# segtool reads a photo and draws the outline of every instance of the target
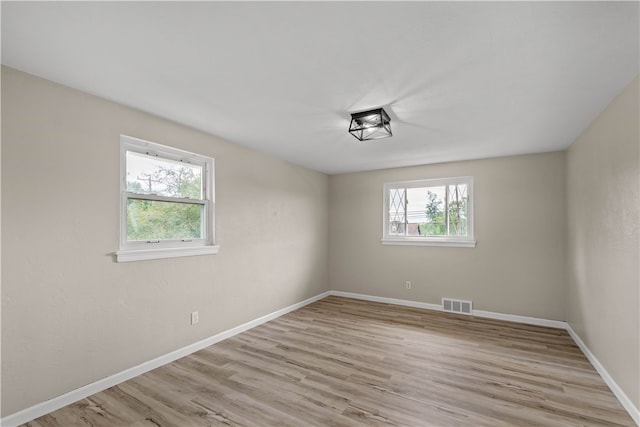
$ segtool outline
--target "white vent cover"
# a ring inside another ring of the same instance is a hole
[[[448,312],[463,314],[472,315],[472,302],[465,300],[460,300],[448,298],[442,298],[442,303],[443,311]]]

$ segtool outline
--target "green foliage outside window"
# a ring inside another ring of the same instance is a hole
[[[425,207],[426,222],[419,224],[419,234],[425,236],[467,236],[467,202],[466,197],[460,198],[457,191],[452,194],[456,197],[452,200],[449,200],[448,211],[449,232],[447,234],[447,225],[446,223],[444,201],[437,196],[434,192],[427,191],[427,203]]]
[[[152,240],[197,239],[203,238],[203,217],[204,209],[203,205],[194,203],[183,203],[168,201],[143,200],[130,198],[127,205],[127,237],[129,241],[141,240],[145,241]],[[169,197],[200,199],[202,192],[201,176],[188,167],[160,167],[152,173],[137,177],[137,181],[127,181],[127,191],[143,194],[154,193]]]

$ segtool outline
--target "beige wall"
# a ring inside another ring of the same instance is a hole
[[[640,142],[639,123],[639,85],[637,77],[603,112],[568,150],[567,158],[568,288],[567,292],[568,322],[637,408],[640,408],[640,302],[639,249],[640,193],[639,146]]]
[[[475,309],[558,320],[564,320],[565,241],[564,225],[565,219],[564,152],[470,161],[330,176],[330,282],[333,290],[440,304],[442,296],[472,300]],[[391,246],[381,245],[383,182],[463,176],[474,176],[474,223],[477,248]],[[405,281],[412,281],[412,290],[405,289]]]
[[[220,140],[206,134],[4,67],[2,71],[2,348],[2,416],[7,415],[292,304],[328,290],[328,180],[327,176]],[[125,263],[114,263],[111,253],[118,249],[119,211],[119,137],[121,133],[204,154],[216,158],[217,241],[222,247],[217,255]],[[189,313],[198,309],[201,323],[190,327]]]

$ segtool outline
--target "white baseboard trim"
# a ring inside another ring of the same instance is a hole
[[[566,329],[566,322],[523,316],[508,314],[477,310],[473,310],[473,316],[502,320],[528,324],[562,329]],[[438,311],[443,311],[441,304],[436,304],[413,301],[374,296],[369,295],[336,291],[330,291],[331,295],[363,300],[426,309]]]
[[[329,291],[330,295],[335,296],[368,301],[377,302],[424,309],[441,311],[441,305],[414,301],[368,295],[338,291]]]
[[[561,329],[566,329],[566,322],[532,317],[501,313],[479,310],[473,310],[473,316],[515,322],[539,326]]]
[[[617,384],[599,361],[593,354],[579,336],[567,322],[566,330],[602,378],[612,391],[619,401],[635,422],[636,424],[640,426],[640,411],[631,400]]]
[[[205,339],[166,354],[141,364],[79,388],[0,419],[0,426],[13,427],[25,423],[142,374],[200,350],[312,303],[329,296],[336,296],[438,311],[442,311],[442,305],[338,291],[327,291],[313,297],[248,322]],[[473,310],[474,316],[510,321],[528,324],[558,328],[567,330],[570,335],[636,423],[640,426],[640,412],[590,351],[567,322],[477,310]]]
[[[25,423],[111,387],[181,358],[238,334],[317,301],[330,295],[329,290],[313,297],[289,306],[225,331],[138,365],[51,399],[0,419],[0,426],[9,427],[14,427]]]

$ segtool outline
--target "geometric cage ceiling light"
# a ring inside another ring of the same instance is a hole
[[[350,123],[349,132],[360,141],[370,140],[391,137],[392,133],[390,125],[390,118],[383,108],[379,108],[351,114],[352,118]]]

